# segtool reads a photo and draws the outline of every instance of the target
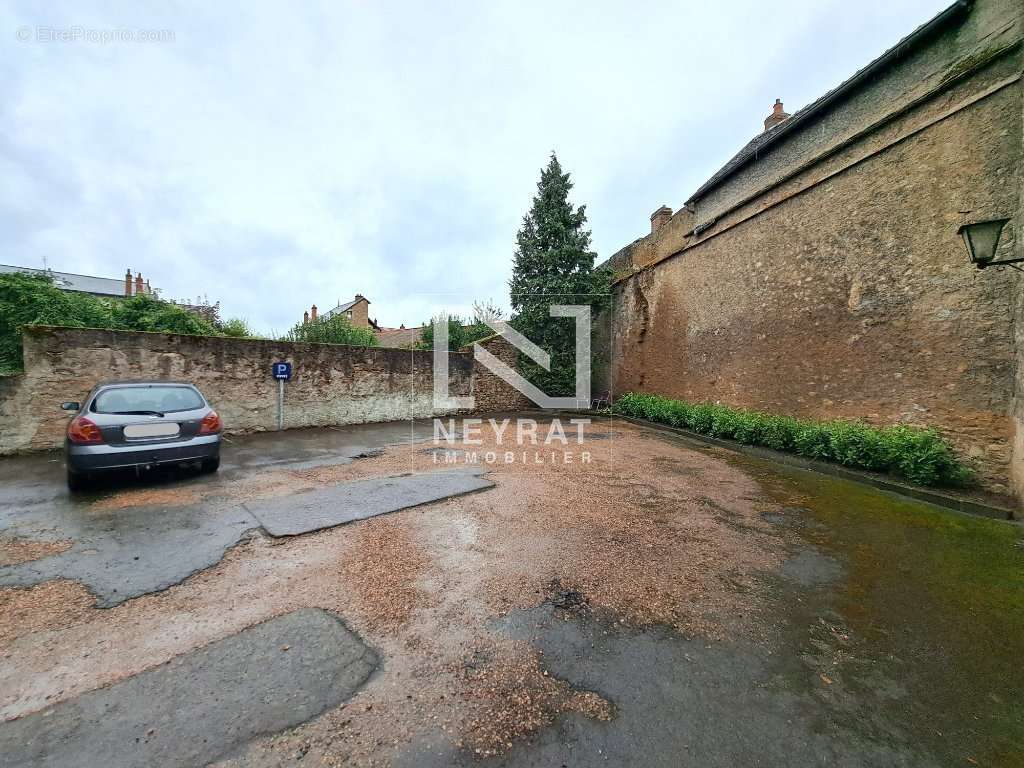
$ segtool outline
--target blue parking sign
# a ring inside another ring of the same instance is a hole
[[[272,368],[272,375],[274,379],[287,381],[290,380],[292,373],[292,368],[291,363],[282,361],[273,363]]]

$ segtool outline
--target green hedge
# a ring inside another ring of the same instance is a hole
[[[206,319],[180,306],[160,300],[150,295],[139,295],[128,298],[98,297],[86,293],[65,291],[57,287],[49,276],[19,273],[0,274],[0,375],[22,370],[22,326],[33,324],[83,328],[99,328],[176,333],[196,335],[219,335],[219,329]]]
[[[615,413],[691,430],[698,433],[797,454],[809,458],[835,462],[850,467],[894,474],[920,485],[963,487],[972,481],[971,471],[959,462],[949,445],[933,430],[900,425],[878,428],[859,423],[843,421],[813,422],[706,403],[692,403],[649,394],[627,393],[616,399],[611,410]]]

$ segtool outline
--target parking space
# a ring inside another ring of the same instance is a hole
[[[813,764],[878,765],[1014,764],[1021,755],[1020,669],[1010,642],[1024,627],[1021,527],[1006,522],[968,518],[831,478],[776,466],[626,423],[598,421],[584,429],[588,461],[565,462],[561,446],[488,463],[505,452],[490,438],[435,447],[430,424],[402,423],[231,438],[219,473],[171,472],[144,479],[120,476],[87,494],[69,496],[54,456],[29,456],[0,462],[0,745],[12,765],[190,765],[215,760],[221,765],[473,765],[662,765]],[[195,711],[187,723],[138,702],[155,685],[185,713],[198,698],[224,702],[214,717]],[[345,654],[363,660],[354,675]]]

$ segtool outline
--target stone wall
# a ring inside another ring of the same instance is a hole
[[[474,411],[483,413],[519,410],[537,407],[531,400],[475,360],[473,364],[472,391],[475,401]],[[478,342],[484,349],[512,368],[517,369],[518,349],[503,338],[496,335]]]
[[[293,379],[285,385],[284,427],[288,428],[335,425],[435,416],[433,408],[432,352],[406,350],[85,329],[30,327],[24,333],[25,374],[0,379],[0,454],[60,446],[69,416],[58,408],[63,400],[81,400],[96,382],[118,378],[178,379],[195,383],[221,415],[229,432],[246,432],[276,429],[278,385],[269,375],[272,361],[286,360],[293,364]],[[450,353],[449,370],[451,394],[470,394],[474,366],[471,353]],[[488,408],[505,411],[518,406],[515,400],[503,405],[497,392],[485,401]]]
[[[1019,7],[992,0],[953,33],[945,34],[856,97],[837,144],[826,141],[829,116],[800,129],[730,180],[611,258],[619,277],[613,314],[612,390],[644,391],[819,419],[848,418],[883,424],[902,422],[940,428],[977,471],[987,489],[1002,493],[1024,488],[1024,375],[1021,371],[1024,310],[1023,279],[1016,271],[972,268],[956,230],[963,221],[1012,215],[1003,236],[999,258],[1024,255],[1021,212],[1022,105]]]

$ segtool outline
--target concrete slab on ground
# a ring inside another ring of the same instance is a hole
[[[203,766],[260,735],[270,734],[299,724],[342,702],[359,689],[379,663],[377,655],[330,613],[308,607],[268,621],[105,688],[95,690],[26,717],[0,724],[0,752],[7,767],[116,768],[123,766]]]
[[[615,705],[615,718],[606,722],[569,712],[506,755],[489,759],[488,765],[497,768],[642,766],[648,768],[763,766],[813,766],[938,768],[937,764],[919,752],[912,737],[897,724],[859,706],[856,695],[839,687],[829,693],[839,711],[858,714],[854,724],[830,715],[826,703],[789,682],[798,675],[762,646],[746,642],[709,642],[702,638],[685,638],[663,627],[640,629],[622,625],[612,616],[599,616],[586,611],[562,610],[546,604],[532,609],[512,612],[494,625],[500,632],[533,645],[541,654],[546,672],[577,690],[595,691]],[[398,768],[470,768],[480,764],[480,757],[455,747],[445,732],[438,730],[414,741],[393,764]],[[865,721],[874,729],[875,739],[858,731]]]
[[[43,542],[70,541],[70,549],[29,562],[0,566],[0,587],[29,587],[53,579],[70,579],[84,584],[97,598],[97,607],[113,607],[131,599],[179,584],[192,574],[217,564],[228,550],[261,524],[230,496],[238,480],[264,470],[298,470],[341,465],[381,454],[387,447],[412,446],[429,440],[433,432],[430,420],[268,433],[227,438],[223,449],[221,472],[212,476],[184,470],[154,472],[138,477],[132,472],[114,473],[99,481],[91,494],[69,494],[65,485],[62,459],[53,453],[4,459],[0,464],[0,537]],[[166,501],[136,506],[103,508],[106,496],[140,490],[163,490]],[[398,501],[391,511],[435,499],[429,488],[410,502]],[[439,493],[438,498],[488,485],[464,487],[464,479],[449,493]],[[326,493],[325,498],[331,505],[350,492]],[[195,503],[187,501],[199,488],[206,499]],[[298,496],[282,497],[281,506],[290,507]],[[304,529],[314,530],[336,524],[328,521]],[[404,487],[392,489],[404,498],[409,496]],[[365,488],[357,485],[351,493],[368,494]],[[181,489],[182,501],[173,500],[174,492]]]
[[[481,477],[483,470],[449,471],[374,478],[338,484],[325,489],[289,496],[249,502],[244,505],[246,509],[270,535],[276,537],[298,535],[493,487],[494,483]]]
[[[35,538],[67,538],[75,542],[69,550],[46,558],[0,568],[0,586],[27,587],[52,579],[67,578],[83,583],[96,597],[98,607],[111,607],[138,596],[162,590],[181,582],[193,573],[214,566],[246,533],[260,525],[239,505],[228,507],[202,504],[183,506],[164,505],[100,512],[81,506],[69,506],[59,518],[41,507],[30,509],[18,516],[16,532]]]

